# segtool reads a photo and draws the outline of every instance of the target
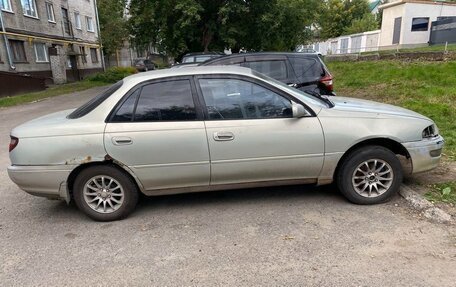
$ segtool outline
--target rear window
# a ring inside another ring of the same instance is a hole
[[[251,69],[261,73],[278,80],[286,80],[287,78],[287,73],[286,62],[284,61],[279,60],[276,60],[272,61],[260,61],[246,62],[241,65],[245,67],[251,68]]]
[[[312,82],[320,79],[325,73],[323,66],[319,60],[315,58],[295,57],[290,57],[289,59],[298,80],[300,83]]]
[[[82,117],[86,115],[92,111],[109,97],[122,86],[123,82],[124,81],[120,81],[110,87],[103,92],[75,110],[70,114],[66,117],[69,119],[76,119]]]

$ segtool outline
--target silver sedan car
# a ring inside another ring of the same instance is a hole
[[[398,191],[403,175],[430,170],[438,165],[444,141],[431,119],[406,109],[370,101],[340,97],[327,98],[307,94],[246,68],[234,67],[196,67],[185,69],[171,69],[148,72],[127,77],[79,108],[51,114],[20,125],[11,131],[9,177],[23,190],[33,195],[74,201],[80,210],[95,220],[106,221],[124,218],[134,210],[140,193],[150,196],[169,194],[292,184],[329,184],[334,182],[349,201],[359,204],[372,204],[384,202]]]

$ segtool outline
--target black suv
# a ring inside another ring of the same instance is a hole
[[[318,93],[322,95],[335,95],[333,91],[333,79],[327,68],[321,59],[317,54],[298,53],[264,52],[255,53],[235,54],[212,59],[200,64],[200,66],[225,65],[236,65],[250,68],[303,91],[314,93]]]

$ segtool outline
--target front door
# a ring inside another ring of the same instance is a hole
[[[109,155],[116,160],[128,166],[137,176],[149,194],[167,193],[165,191],[153,192],[158,189],[174,189],[184,187],[208,187],[210,175],[209,153],[204,124],[194,102],[194,95],[191,81],[187,78],[179,78],[149,82],[133,90],[116,109],[108,121],[105,132],[105,147]]]
[[[401,27],[402,17],[397,17],[399,18],[395,18],[394,23],[392,44],[398,44],[400,43]]]
[[[324,142],[322,129],[317,117],[293,118],[291,107],[292,103],[289,98],[277,91],[273,91],[266,85],[241,79],[229,78],[206,78],[202,77],[197,79],[201,96],[201,100],[206,108],[206,128],[211,161],[211,185],[271,181],[282,180],[313,179],[318,177],[323,163]]]

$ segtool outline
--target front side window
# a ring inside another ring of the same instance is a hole
[[[287,74],[286,61],[274,60],[272,61],[260,61],[246,62],[242,65],[244,66],[273,78],[279,80],[286,80],[287,78]]]
[[[74,12],[75,24],[76,29],[82,30],[80,29],[82,29],[81,24],[81,18],[79,12]]]
[[[266,88],[250,82],[236,79],[200,79],[199,82],[210,120],[224,120],[247,119],[291,118],[292,114],[291,101]]]
[[[413,18],[412,21],[412,26],[411,30],[412,32],[419,31],[428,31],[429,23],[429,18],[427,17],[421,17],[419,18]]]
[[[48,21],[51,22],[55,22],[55,17],[54,13],[53,4],[48,2],[45,2],[46,9]]]
[[[190,81],[188,80],[173,80],[175,81],[160,82],[147,85],[142,87],[134,115],[134,121],[138,122],[153,121],[183,121],[196,120],[197,118],[196,111],[192,95]]]
[[[32,17],[38,18],[36,4],[35,0],[21,0],[22,7],[24,15]]]
[[[14,63],[15,62],[26,62],[27,60],[23,41],[15,40],[9,40],[11,50]]]
[[[94,32],[93,21],[94,20],[90,17],[86,16],[86,25],[87,31],[92,32]]]
[[[36,60],[36,62],[48,62],[48,57],[47,48],[45,44],[43,43],[35,43],[34,45]]]
[[[1,10],[12,12],[11,0],[0,0]]]

